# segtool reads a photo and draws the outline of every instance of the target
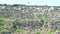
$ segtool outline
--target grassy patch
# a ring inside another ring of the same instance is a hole
[[[11,25],[12,24],[6,24],[6,26],[8,29]]]
[[[2,26],[0,24],[0,32],[2,30]]]
[[[48,34],[51,34],[51,32],[48,32]]]
[[[60,28],[57,29],[60,31]]]
[[[0,22],[5,22],[6,18],[0,18]]]

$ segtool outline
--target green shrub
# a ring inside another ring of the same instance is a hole
[[[36,34],[41,34],[38,32],[36,32]]]
[[[12,24],[6,24],[6,26],[8,29],[11,25]]]
[[[51,34],[51,32],[48,32],[48,34]]]
[[[0,24],[0,32],[2,30],[2,26]]]
[[[18,29],[14,32],[20,32],[20,30]]]
[[[57,29],[60,31],[60,28]]]
[[[60,18],[59,17],[56,21],[55,19],[56,22],[60,22]]]
[[[5,22],[5,18],[0,18],[0,22]]]
[[[15,32],[17,29],[17,27],[16,26],[12,26],[10,29],[11,32]]]

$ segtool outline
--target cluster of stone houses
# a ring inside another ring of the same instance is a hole
[[[16,5],[18,4],[14,5],[6,5],[0,4],[0,14],[2,11],[4,15],[6,12],[7,17],[9,15],[12,17],[18,17],[23,19],[27,18],[28,19],[39,19],[42,15],[42,17],[46,14],[44,14],[46,11],[49,17],[53,17],[54,14],[54,17],[60,17],[59,15],[60,11],[60,7],[58,6],[39,6],[33,5],[35,6],[27,5]],[[4,12],[5,12],[5,13],[4,14]]]

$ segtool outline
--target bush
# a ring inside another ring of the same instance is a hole
[[[14,32],[20,32],[20,30],[18,29]]]
[[[20,25],[20,22],[17,20],[16,19],[13,23],[14,26],[19,25]]]
[[[11,25],[12,24],[6,24],[6,26],[8,29]]]
[[[36,34],[41,34],[38,32],[36,32]]]
[[[0,24],[0,32],[2,30],[2,26]]]
[[[5,18],[0,18],[0,22],[5,22]]]
[[[60,31],[60,28],[57,29]]]
[[[51,34],[51,32],[48,32],[48,34]]]
[[[13,26],[9,29],[11,29],[11,32],[13,32],[17,30],[16,26]]]

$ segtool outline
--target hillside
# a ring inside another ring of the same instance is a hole
[[[2,31],[3,34],[7,33],[5,34],[10,34],[8,33],[13,34],[60,34],[60,6],[46,6],[48,5],[43,6],[31,5],[26,5],[18,4],[10,5],[4,4],[0,4],[0,34]]]

